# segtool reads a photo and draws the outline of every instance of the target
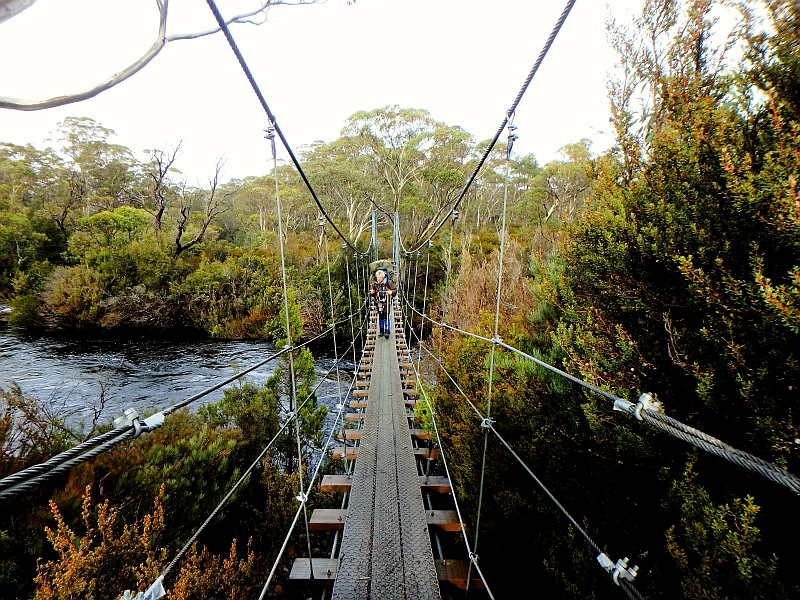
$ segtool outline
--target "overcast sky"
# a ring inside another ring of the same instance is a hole
[[[316,140],[333,141],[350,114],[391,104],[428,109],[437,120],[463,127],[479,140],[492,137],[564,6],[561,0],[359,0],[349,7],[345,0],[330,0],[320,5],[273,8],[268,23],[260,26],[236,25],[232,31],[289,142],[297,149]],[[118,132],[115,141],[137,152],[184,140],[178,166],[192,182],[211,173],[216,156],[226,156],[226,178],[265,173],[268,147],[262,136],[267,120],[224,38],[220,34],[201,40],[172,42],[140,73],[90,101],[37,112],[0,111],[0,141],[42,145],[65,116],[87,116]],[[41,98],[83,90],[130,64],[152,44],[157,32],[157,11],[154,0],[39,0],[28,11],[0,25],[0,95],[22,98]],[[625,21],[638,9],[642,0],[579,0],[517,111],[519,153],[533,152],[541,164],[557,158],[559,147],[587,136],[598,152],[612,145],[605,82],[617,59],[606,42],[604,24],[608,12]],[[210,28],[214,20],[204,0],[170,0],[169,34]],[[217,0],[226,17],[254,6],[254,0]]]

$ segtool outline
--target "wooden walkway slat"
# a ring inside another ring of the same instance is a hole
[[[335,580],[338,569],[339,559],[321,558],[315,558],[311,561],[307,558],[297,558],[294,562],[289,577],[290,580],[310,580],[311,569],[309,563],[313,564],[314,578],[317,582],[322,583],[332,584]]]

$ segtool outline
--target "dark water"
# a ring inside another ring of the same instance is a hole
[[[105,395],[105,404],[100,422],[108,422],[130,407],[142,412],[164,408],[199,392],[275,353],[272,344],[260,341],[179,341],[136,339],[132,340],[103,339],[94,337],[64,339],[35,335],[0,320],[0,387],[7,388],[12,381],[18,384],[26,395],[34,396],[47,408],[65,417],[70,426],[81,427],[91,422],[94,409],[98,407],[101,395]],[[336,370],[322,382],[317,394],[320,402],[328,406],[330,427],[337,398]],[[317,377],[323,377],[333,364],[331,348],[317,348],[315,355]],[[253,382],[262,383],[273,373],[279,361],[269,363],[245,376]],[[342,393],[346,393],[353,368],[352,362],[341,365]],[[204,402],[215,402],[222,398],[222,390],[218,390],[191,405],[193,411]]]

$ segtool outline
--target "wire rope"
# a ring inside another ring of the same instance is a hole
[[[476,178],[509,121],[509,116],[514,114],[521,100],[567,18],[577,0],[568,0],[554,27],[546,41],[532,68],[528,74],[523,84],[496,133],[484,151],[479,161],[449,212],[443,217],[435,229],[411,251],[417,251],[426,243],[435,236],[459,206]]]
[[[259,596],[259,600],[263,600],[276,571],[296,525],[301,511],[304,507],[300,506],[297,511],[273,565],[266,581]],[[339,412],[332,428],[325,443],[322,447],[323,454],[330,445],[331,440],[336,428],[335,426],[338,422],[342,415],[344,410],[344,403],[338,405]],[[315,470],[308,486],[309,492],[312,489],[318,475],[320,467],[323,461],[320,459],[317,463]],[[351,382],[348,391],[348,396],[352,391],[356,379],[354,378]],[[305,505],[307,498],[300,503]]]
[[[270,139],[275,185],[275,197],[278,228],[279,252],[281,267],[282,286],[286,333],[286,347],[291,348],[292,344],[291,321],[288,296],[282,222],[282,213],[280,199],[277,165],[277,153],[274,134],[275,130],[274,125],[267,129],[267,139]],[[303,465],[300,432],[299,406],[297,412],[298,416],[295,422],[296,441],[298,458],[298,481],[299,493],[298,497],[301,501],[304,518],[308,548],[311,579],[314,580],[313,571],[312,553],[307,511],[305,501],[306,497],[304,486]],[[294,365],[294,353],[290,351],[288,355],[290,385],[289,404],[290,412],[294,410],[294,404],[296,400],[296,377]],[[333,333],[335,341],[335,327]]]
[[[439,453],[449,482],[453,485],[453,482],[446,459],[443,445],[436,420],[436,415],[431,404],[426,391],[422,384],[419,372],[411,361],[421,391],[429,411],[437,440],[439,448]],[[490,598],[494,600],[494,597],[488,584],[484,576],[477,563],[478,558],[470,546],[464,522],[458,501],[457,493],[453,493],[452,495],[461,529],[470,560],[470,564],[474,564],[477,572]],[[469,574],[467,580],[467,590],[469,585]]]
[[[356,253],[363,254],[356,247],[340,230],[324,208],[308,178],[279,125],[274,114],[268,105],[252,73],[239,49],[225,20],[222,16],[214,0],[206,0],[208,5],[250,84],[277,135],[280,139],[290,158],[317,206],[325,218],[331,225],[341,239]]]
[[[289,415],[279,430],[271,439],[258,456],[232,487],[206,519],[167,566],[160,574],[151,588],[160,582],[163,583],[169,573],[181,559],[203,531],[211,522],[253,470],[261,461],[267,452],[294,419],[298,418],[298,412]],[[303,402],[300,408],[304,407],[312,398],[321,385],[336,366],[335,363],[318,381],[315,386]],[[333,426],[335,430],[336,421]]]
[[[535,474],[499,433],[494,427],[493,423],[489,422],[487,427],[520,464],[545,494],[598,555],[604,555],[603,551],[597,544]],[[438,357],[425,347],[423,342],[417,338],[418,344],[423,345],[425,351],[439,366],[460,394],[476,414],[482,423],[486,422],[484,416],[455,380]],[[641,594],[626,580],[620,576],[617,580],[627,595],[638,600],[642,600]],[[424,387],[420,386],[423,391],[424,395]]]

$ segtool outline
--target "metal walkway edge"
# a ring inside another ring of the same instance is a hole
[[[395,334],[393,330],[389,339],[376,338],[372,375],[367,398],[367,406],[358,454],[353,474],[351,491],[332,596],[333,600],[437,599],[441,597],[411,438],[401,379]],[[395,301],[394,310],[400,310]]]

